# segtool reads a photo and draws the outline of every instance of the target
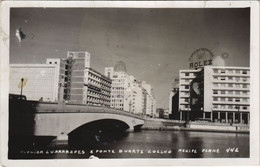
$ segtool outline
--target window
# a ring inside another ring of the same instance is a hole
[[[225,77],[221,77],[221,80],[226,80],[226,78]]]
[[[221,84],[221,87],[226,87],[226,84]]]
[[[236,82],[237,81],[240,81],[240,77],[235,77]]]
[[[234,100],[232,98],[228,98],[228,101],[232,102]]]
[[[233,84],[228,84],[228,87],[233,87]]]
[[[235,91],[236,96],[237,95],[240,95],[240,92],[239,91]]]
[[[218,77],[213,77],[214,80],[218,80]]]
[[[236,97],[235,102],[240,102],[240,100],[241,99],[237,98]]]
[[[214,69],[214,73],[218,73],[218,69]]]
[[[189,105],[185,105],[185,108],[189,108]]]
[[[233,80],[233,77],[228,77],[228,80]]]
[[[213,105],[213,108],[218,108],[218,105]]]
[[[189,99],[187,98],[185,98],[185,102],[189,102]]]
[[[243,109],[247,109],[247,106],[243,106]]]
[[[185,73],[185,76],[189,76],[189,73]]]
[[[237,74],[240,74],[240,70],[235,70],[236,75]]]
[[[220,105],[221,109],[225,109],[225,105]]]
[[[228,91],[228,94],[233,94],[233,91]]]
[[[189,81],[189,79],[185,79],[185,82],[188,83]]]
[[[218,98],[213,98],[213,101],[218,101]]]
[[[247,71],[243,70],[242,73],[243,74],[247,74]]]
[[[237,88],[240,88],[240,84],[235,84],[236,89]]]
[[[245,83],[247,80],[247,78],[243,77],[242,79]]]
[[[185,95],[189,95],[189,92],[185,92]]]
[[[214,83],[213,85],[214,87],[218,87],[218,84]]]
[[[214,94],[218,94],[218,91],[214,90],[213,93]]]
[[[228,105],[228,109],[232,109],[234,107],[232,105]]]
[[[189,86],[187,85],[185,85],[185,89],[189,89]]]
[[[242,91],[243,95],[247,95],[247,91]]]
[[[225,94],[225,90],[224,92],[222,89],[221,94]]]
[[[221,101],[225,101],[225,98],[221,98]]]
[[[247,88],[247,85],[245,84],[243,84],[243,88]]]
[[[248,101],[247,98],[243,98],[243,102],[247,102]]]
[[[223,69],[221,69],[221,73],[225,73],[225,70]]]
[[[232,74],[233,72],[233,70],[228,70],[228,73]]]

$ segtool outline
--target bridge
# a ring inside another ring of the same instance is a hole
[[[12,133],[16,134],[23,133],[31,134],[35,136],[56,136],[57,141],[68,141],[68,135],[85,125],[93,123],[98,122],[105,126],[113,126],[111,130],[117,131],[118,130],[127,129],[132,131],[141,127],[144,123],[144,118],[140,116],[136,115],[123,111],[115,109],[98,106],[91,106],[76,104],[55,103],[49,102],[41,102],[21,100],[17,104],[17,100],[14,102],[10,101],[10,118]],[[26,130],[22,129],[23,124],[26,120],[27,124]]]

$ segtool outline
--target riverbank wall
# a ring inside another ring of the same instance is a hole
[[[141,129],[144,130],[163,130],[168,131],[172,130],[177,131],[194,131],[213,132],[217,132],[236,133],[249,133],[250,129],[249,125],[243,124],[234,124],[224,123],[204,122],[192,122],[186,123],[185,121],[173,120],[160,119],[152,118],[146,118],[144,124]]]

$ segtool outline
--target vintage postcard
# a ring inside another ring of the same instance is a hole
[[[257,1],[180,2],[158,1],[97,1],[73,2],[69,1],[59,2],[27,2],[13,1],[1,3],[1,157],[1,164],[5,166],[51,166],[55,165],[64,166],[133,166],[228,165],[257,165],[259,161],[259,27],[259,5]]]

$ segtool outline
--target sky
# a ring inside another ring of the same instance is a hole
[[[223,53],[228,53],[229,57],[225,59],[227,66],[242,66],[249,67],[250,41],[250,8],[216,9],[155,8],[151,9],[145,8],[59,8],[12,8],[10,15],[10,64],[18,64],[45,63],[47,58],[66,58],[68,50],[87,50],[91,55],[90,67],[104,74],[104,67],[113,67],[117,61],[124,61],[127,69],[127,73],[134,76],[138,80],[145,81],[153,87],[154,95],[157,102],[157,107],[168,108],[169,96],[174,78],[179,77],[179,70],[184,69],[189,69],[189,58],[194,51],[200,48],[206,48],[213,52],[214,56],[219,56]],[[16,31],[19,27],[26,36],[20,43],[16,36]]]

